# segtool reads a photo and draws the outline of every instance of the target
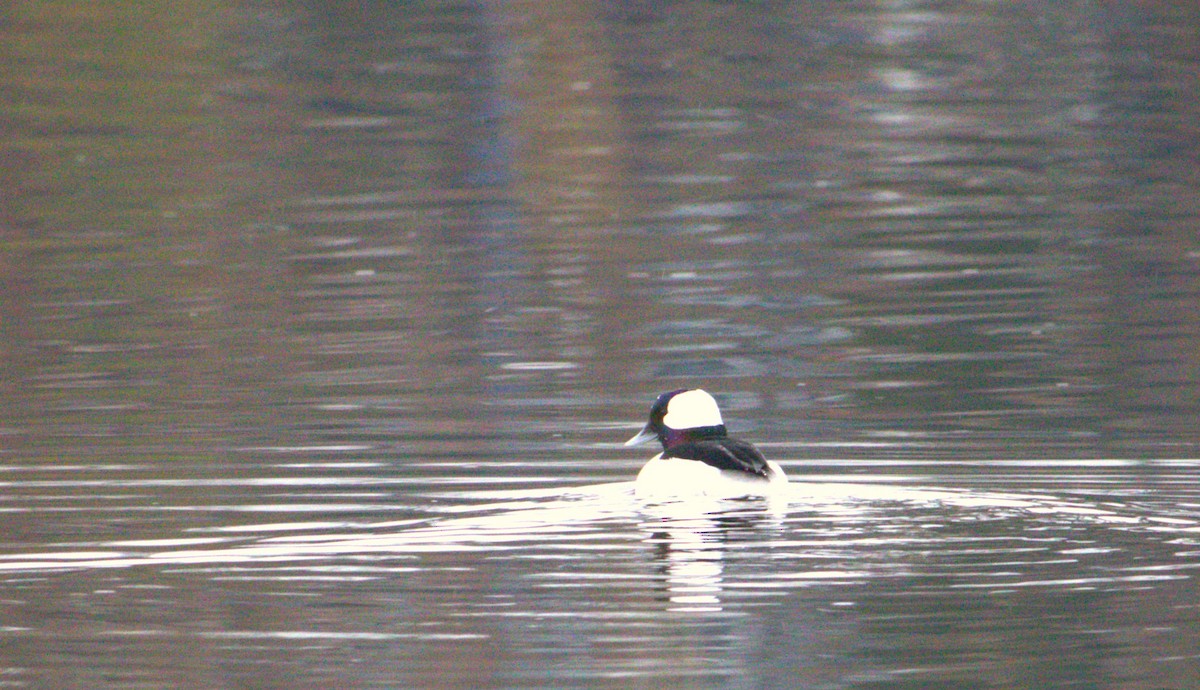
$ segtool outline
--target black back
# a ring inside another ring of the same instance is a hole
[[[663,457],[693,460],[699,461],[722,470],[742,471],[765,478],[769,476],[770,470],[764,457],[758,449],[749,442],[727,437],[705,438],[683,441],[664,450]]]

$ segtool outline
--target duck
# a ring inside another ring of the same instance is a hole
[[[722,498],[765,496],[776,494],[789,480],[777,462],[767,460],[752,443],[728,435],[716,400],[704,389],[676,389],[659,395],[650,410],[649,420],[640,432],[624,443],[628,447],[656,440],[662,444],[662,452],[650,459],[639,472],[634,483],[635,494],[642,497],[698,495]]]

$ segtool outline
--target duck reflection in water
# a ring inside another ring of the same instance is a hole
[[[726,575],[726,551],[729,544],[753,540],[757,538],[770,539],[782,529],[783,515],[770,509],[763,499],[737,500],[738,506],[730,507],[731,501],[723,500],[725,512],[718,510],[714,502],[708,505],[676,502],[647,506],[646,511],[653,516],[641,524],[645,542],[654,546],[654,555],[658,562],[668,610],[688,612],[721,611]]]

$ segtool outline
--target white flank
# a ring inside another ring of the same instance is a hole
[[[767,461],[772,470],[770,480],[736,471],[724,471],[699,461],[674,458],[664,458],[659,454],[649,461],[638,474],[635,484],[635,494],[641,498],[658,499],[681,499],[693,496],[701,496],[713,498],[737,498],[751,496],[770,496],[777,495],[787,487],[788,480],[782,469],[775,462]]]

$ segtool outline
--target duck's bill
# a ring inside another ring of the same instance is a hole
[[[647,425],[636,435],[624,443],[625,446],[635,446],[653,440],[657,439],[657,434]]]

